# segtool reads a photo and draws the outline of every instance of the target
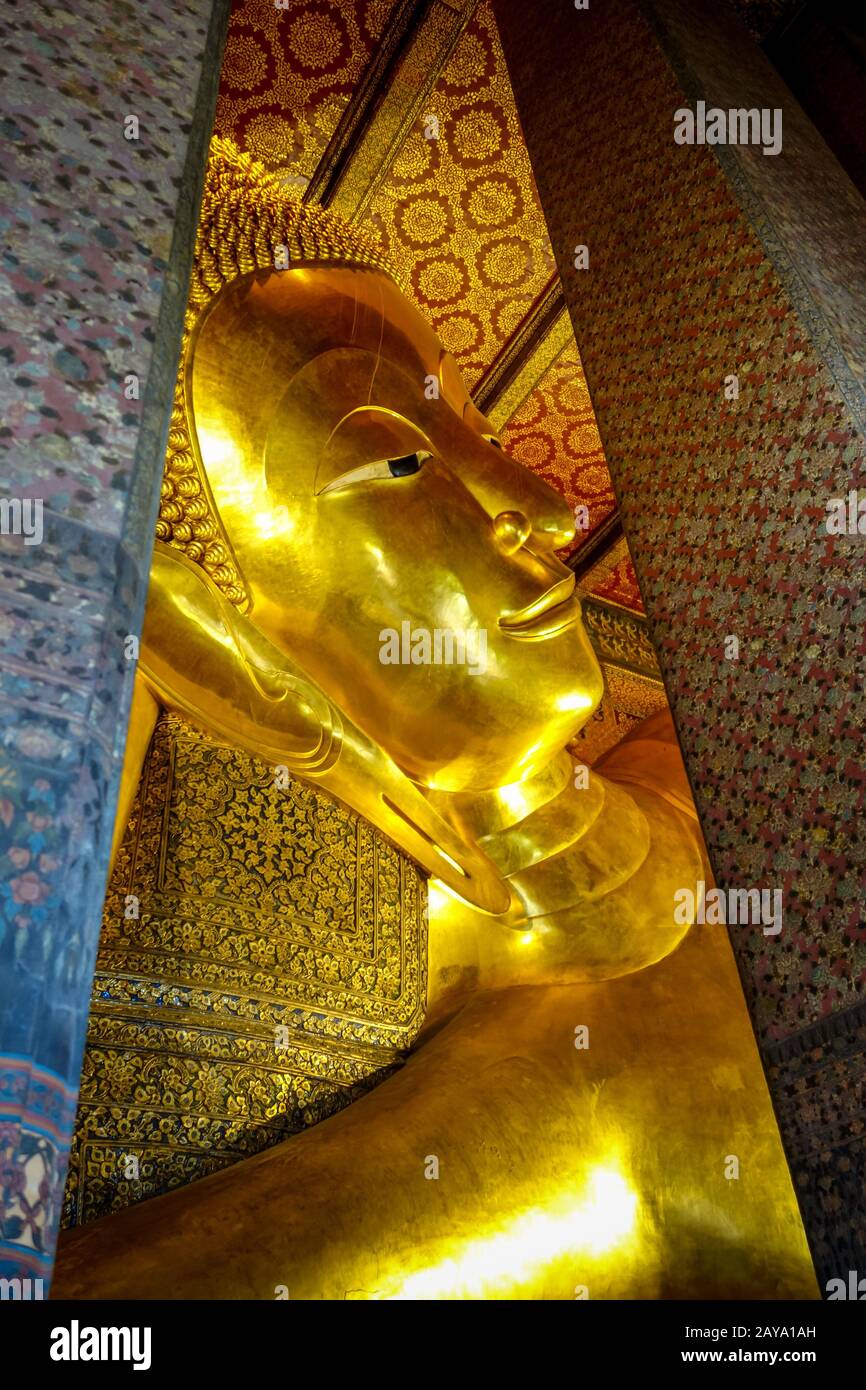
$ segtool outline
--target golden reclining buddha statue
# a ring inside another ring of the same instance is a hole
[[[556,555],[573,537],[571,513],[551,487],[509,457],[467,392],[454,361],[402,292],[377,245],[327,211],[294,203],[276,178],[218,139],[209,161],[126,755],[73,1154],[54,1294],[90,1297],[406,1298],[815,1297],[811,1264],[727,939],[675,919],[674,892],[707,876],[701,840],[669,718],[651,719],[587,774],[566,749],[602,698],[602,672],[585,633],[573,574]]]

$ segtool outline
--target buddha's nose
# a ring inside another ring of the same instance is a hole
[[[506,451],[483,444],[475,452],[471,467],[465,467],[465,455],[461,462],[460,476],[491,517],[497,542],[504,553],[511,554],[528,541],[533,552],[547,552],[567,546],[575,535],[575,521],[567,502],[542,478],[510,456]]]
[[[522,512],[514,510],[507,510],[499,513],[493,520],[493,530],[500,549],[507,555],[515,553],[528,539],[532,530],[531,524],[527,517]]]

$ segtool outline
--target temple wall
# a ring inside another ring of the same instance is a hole
[[[862,1182],[865,1138],[856,1115],[866,1067],[866,933],[863,926],[864,666],[863,535],[826,535],[826,504],[866,485],[864,418],[866,206],[753,41],[729,10],[700,0],[610,0],[581,11],[563,4],[538,12],[516,0],[495,0],[496,16],[601,435],[717,880],[722,886],[782,889],[785,925],[777,937],[749,924],[730,929],[821,1283],[866,1264],[866,1202]],[[784,109],[782,153],[674,143],[674,111],[700,98],[711,104]],[[589,270],[574,267],[577,245],[589,248]],[[738,376],[739,397],[725,399],[728,374]],[[739,660],[725,658],[728,636],[739,641]]]
[[[211,127],[227,6],[224,0],[98,5],[70,0],[61,7],[5,5],[0,23],[6,59],[2,160],[9,213],[0,289],[2,444],[0,502],[5,501],[0,549],[3,602],[0,693],[3,727],[0,788],[0,1277],[50,1277],[79,1077],[134,664],[125,657],[125,637],[140,630],[206,145]]]

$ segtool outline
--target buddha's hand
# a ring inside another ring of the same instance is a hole
[[[227,601],[201,570],[173,548],[156,543],[141,649],[140,671],[145,680],[164,705],[176,708],[211,733],[223,736],[267,760],[286,763],[299,774],[316,768],[328,760],[335,732],[332,707],[284,654],[260,634],[253,622]]]

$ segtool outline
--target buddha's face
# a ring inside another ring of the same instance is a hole
[[[221,519],[252,598],[251,618],[268,637],[306,670],[351,719],[376,740],[413,779],[444,790],[484,789],[516,781],[548,760],[586,720],[601,698],[601,673],[582,626],[573,575],[554,553],[573,536],[572,515],[558,494],[503,452],[491,426],[472,404],[455,364],[423,319],[387,277],[375,271],[308,267],[246,276],[230,284],[215,301],[196,335],[188,384],[198,446]]]

